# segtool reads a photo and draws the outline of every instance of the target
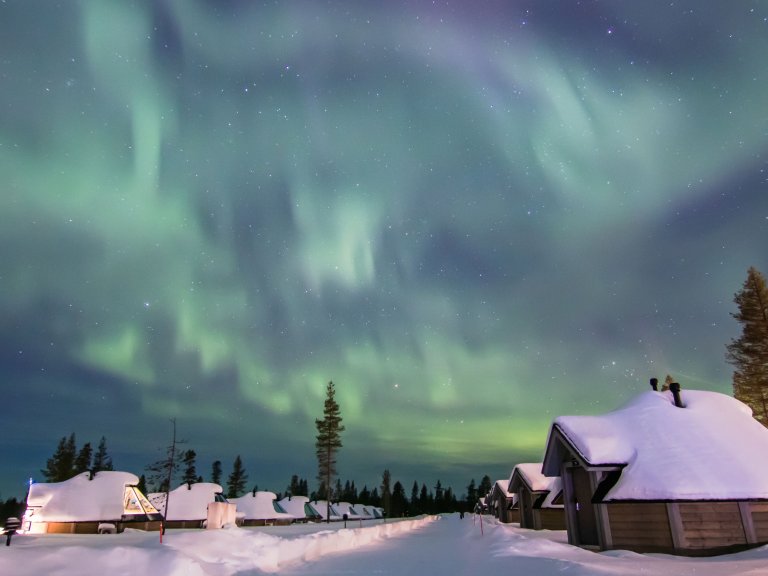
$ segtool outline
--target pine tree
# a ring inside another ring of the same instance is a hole
[[[93,451],[90,442],[83,444],[83,446],[77,454],[74,464],[74,472],[77,474],[90,470]]]
[[[53,456],[47,460],[46,468],[41,471],[48,482],[60,482],[70,479],[75,473],[76,446],[75,435],[73,432],[69,437],[62,437]]]
[[[411,492],[410,505],[410,509],[411,515],[417,515],[423,513],[420,507],[419,500],[419,489],[418,482],[414,481]]]
[[[192,484],[197,482],[196,459],[196,452],[190,449],[182,452],[182,462],[184,467],[184,471],[182,479],[182,483]]]
[[[393,487],[390,503],[391,517],[402,517],[407,515],[407,501],[404,487],[403,486],[400,481],[396,481]]]
[[[222,464],[220,460],[215,460],[212,465],[211,482],[215,484],[221,485],[222,469]]]
[[[382,476],[381,495],[381,506],[384,510],[385,516],[390,516],[391,508],[391,475],[389,470],[385,469]]]
[[[419,496],[419,506],[422,513],[431,513],[432,511],[430,507],[428,490],[426,484],[422,483],[422,485]]]
[[[473,510],[478,499],[477,490],[474,478],[472,478],[467,488],[466,505],[468,510]]]
[[[765,278],[754,267],[750,267],[745,281],[740,291],[735,294],[734,300],[739,310],[731,315],[742,325],[742,333],[740,337],[731,341],[727,347],[726,360],[734,366],[733,385],[735,397],[751,407],[755,418],[765,426],[768,426],[768,289]]]
[[[330,491],[333,479],[336,475],[336,456],[342,445],[340,433],[346,429],[341,423],[342,419],[339,406],[335,399],[335,388],[332,381],[326,386],[326,398],[324,403],[323,420],[316,419],[315,424],[317,429],[316,444],[316,453],[318,460],[318,480]],[[326,522],[330,522],[330,503],[331,495],[327,494]]]
[[[481,498],[486,497],[490,492],[492,488],[492,483],[490,478],[488,475],[484,475],[478,487],[478,497]]]
[[[227,487],[227,498],[237,498],[244,492],[248,476],[244,469],[240,455],[237,456],[233,464],[233,469],[228,478]]]
[[[146,479],[144,474],[140,474],[139,480],[137,484],[137,487],[141,493],[146,495],[147,493]]]
[[[113,471],[113,465],[111,457],[108,455],[106,445],[106,440],[104,436],[102,436],[99,443],[97,450],[93,458],[92,467],[93,472],[96,473],[100,471]]]
[[[301,488],[300,485],[300,481],[298,475],[294,474],[291,478],[291,481],[287,489],[287,494],[291,496],[295,496],[300,495]]]

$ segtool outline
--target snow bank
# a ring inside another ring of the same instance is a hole
[[[223,565],[233,569],[228,574],[246,570],[260,570],[264,572],[275,572],[287,565],[302,561],[311,561],[325,555],[349,550],[419,528],[433,521],[436,517],[427,517],[418,519],[384,523],[353,529],[325,530],[292,538],[286,538],[242,528],[231,528],[213,532],[187,532],[173,535],[168,541],[169,545],[192,558],[201,565]]]

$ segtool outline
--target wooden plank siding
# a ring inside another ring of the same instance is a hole
[[[615,503],[606,505],[609,521],[613,548],[627,549],[639,552],[673,551],[674,547],[665,503]]]
[[[539,525],[541,529],[552,530],[566,530],[565,512],[563,508],[542,508],[535,511],[539,516]]]
[[[738,502],[687,502],[679,504],[680,517],[682,523],[683,535],[682,544],[687,549],[714,549],[745,546],[747,541],[739,509]]]
[[[753,502],[750,507],[751,509],[751,514],[757,543],[768,543],[768,502]]]

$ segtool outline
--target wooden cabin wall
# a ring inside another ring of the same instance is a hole
[[[46,522],[47,528],[46,533],[65,534],[97,534],[99,522]]]
[[[540,529],[553,530],[565,530],[566,528],[565,512],[563,508],[541,508],[535,511],[539,516],[539,522],[537,523]]]
[[[173,520],[165,522],[165,529],[198,529],[203,527],[204,520]]]
[[[615,549],[627,549],[639,552],[673,552],[674,546],[667,512],[666,503],[614,503],[604,505],[607,511],[611,537],[611,547]]]
[[[760,544],[768,543],[768,502],[754,502],[750,504],[750,509],[756,540]]]
[[[501,509],[500,521],[504,523],[519,523],[520,519],[519,508],[508,509],[509,503],[505,503],[502,510]]]
[[[746,545],[747,541],[739,509],[738,502],[686,502],[678,504],[683,538],[680,548],[693,549],[715,549]]]

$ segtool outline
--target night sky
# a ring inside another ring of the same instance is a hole
[[[64,434],[95,445],[103,434],[117,468],[140,474],[170,440],[172,417],[207,480],[216,458],[227,473],[240,453],[252,486],[280,491],[296,473],[315,486],[314,419],[321,417],[326,383],[333,379],[346,428],[339,460],[340,477],[373,487],[386,467],[405,484],[441,481],[461,496],[471,478],[506,478],[516,462],[540,459],[553,416],[604,413],[670,373],[685,387],[731,392],[731,373],[724,346],[739,333],[732,299],[752,265],[768,273],[768,3],[755,1],[574,2],[534,1],[106,1],[1,0],[0,19],[0,497],[22,496]]]

